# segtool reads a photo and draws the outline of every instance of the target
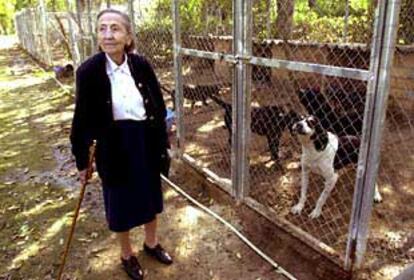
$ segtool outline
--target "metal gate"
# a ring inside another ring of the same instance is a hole
[[[175,0],[173,4],[175,85],[175,100],[178,119],[178,144],[181,156],[187,162],[207,175],[226,191],[322,253],[348,269],[361,264],[365,249],[378,168],[383,127],[388,96],[390,77],[389,73],[393,57],[400,2],[383,0],[378,4],[375,14],[374,29],[371,46],[298,42],[290,39],[288,30],[279,30],[279,40],[261,40],[256,28],[252,13],[258,3],[247,0],[224,1],[211,8],[196,26],[189,26],[185,11],[190,7],[181,1]],[[356,135],[361,141],[357,168],[341,171],[339,179],[324,208],[321,216],[313,219],[308,216],[322,190],[323,180],[310,175],[309,197],[301,214],[291,214],[291,207],[298,201],[300,189],[300,159],[301,147],[296,138],[289,133],[292,112],[300,114],[315,114],[322,118],[333,110],[343,133]],[[292,12],[288,6],[278,6],[280,18],[288,22]],[[347,126],[338,119],[348,117]],[[208,34],[213,29],[217,35]]]

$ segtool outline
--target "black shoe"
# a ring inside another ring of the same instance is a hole
[[[136,257],[134,256],[130,256],[129,259],[125,260],[126,259],[121,258],[122,265],[125,272],[129,275],[131,279],[136,280],[142,280],[144,277],[142,269]]]
[[[173,263],[173,261],[170,255],[162,248],[160,244],[158,244],[153,248],[148,247],[145,243],[144,243],[143,247],[145,252],[149,255],[156,259],[160,262],[164,264],[169,265]]]

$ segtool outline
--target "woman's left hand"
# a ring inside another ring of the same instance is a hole
[[[166,149],[161,155],[160,166],[160,170],[161,174],[167,177],[169,176],[170,165],[171,163],[171,158],[169,154],[169,149]]]

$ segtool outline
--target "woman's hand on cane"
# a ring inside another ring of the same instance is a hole
[[[92,173],[93,172],[87,172],[89,171],[88,169],[84,169],[84,170],[79,171],[79,178],[82,185],[86,184],[91,177]]]

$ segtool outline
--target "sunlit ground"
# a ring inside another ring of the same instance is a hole
[[[58,256],[61,246],[60,241],[73,207],[73,196],[57,186],[48,182],[48,178],[39,176],[54,166],[52,145],[60,138],[66,137],[64,121],[68,120],[70,111],[65,109],[66,105],[72,103],[71,95],[57,87],[55,82],[50,78],[51,73],[46,73],[28,62],[28,57],[15,49],[8,51],[1,51],[0,60],[0,147],[0,198],[0,256],[1,260],[0,277],[11,275],[16,278],[26,275],[40,273],[34,279],[44,279],[53,267],[53,260]],[[40,258],[45,258],[46,263],[41,263]],[[32,263],[38,263],[35,269]]]

